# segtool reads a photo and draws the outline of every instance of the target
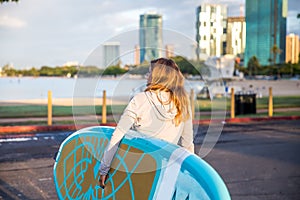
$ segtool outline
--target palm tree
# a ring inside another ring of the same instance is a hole
[[[271,53],[273,54],[273,59],[272,62],[273,60],[273,65],[277,64],[276,63],[277,55],[281,53],[282,51],[275,43],[271,49]]]
[[[258,60],[256,56],[252,56],[254,57],[251,57],[247,64],[247,67],[249,71],[249,74],[250,76],[257,75],[258,70],[260,66],[259,60]]]
[[[273,54],[273,61],[272,59],[273,63],[274,68],[275,67],[277,58],[277,55],[281,53],[282,51],[275,43],[271,49],[271,53]],[[279,78],[279,67],[277,67],[277,75]]]

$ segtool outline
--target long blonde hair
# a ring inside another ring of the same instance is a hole
[[[179,67],[177,65],[173,60],[164,58],[159,58],[151,61],[150,70],[150,76],[148,80],[148,85],[145,91],[152,91],[159,92],[161,91],[170,92],[170,97],[169,101],[164,103],[167,104],[173,102],[176,107],[177,111],[175,118],[175,126],[179,125],[180,123],[189,119],[189,99],[187,93],[184,88],[184,77],[180,71]],[[164,102],[158,98],[162,104]]]

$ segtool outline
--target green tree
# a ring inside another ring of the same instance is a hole
[[[276,64],[277,56],[278,55],[282,53],[282,51],[275,43],[271,49],[271,53],[273,54],[273,65],[275,68]],[[279,65],[277,65],[277,75],[279,78],[280,72]]]
[[[124,69],[117,65],[113,66],[110,66],[105,69],[103,73],[103,75],[113,75],[115,76],[126,73],[127,71],[128,70]]]
[[[130,66],[129,69],[131,69],[127,72],[131,74],[146,75],[149,71],[149,63],[143,63],[141,64],[140,64],[136,66]]]
[[[282,50],[275,44],[274,44],[271,49],[271,52],[273,56],[272,62],[273,60],[273,65],[275,65],[276,64],[277,56],[282,53]]]
[[[53,69],[50,67],[46,66],[42,66],[40,70],[39,69],[40,75],[41,76],[53,76]]]
[[[196,75],[200,75],[200,68],[199,64],[195,63],[193,63],[189,61],[185,58],[181,56],[177,56],[173,58],[172,58],[177,64],[179,67],[182,73],[185,74]]]
[[[20,74],[22,74],[24,76],[33,76],[35,77],[39,76],[39,70],[35,69],[37,68],[32,67],[31,69],[27,70],[20,70]]]
[[[38,69],[37,71],[37,69],[33,67],[29,70],[30,76],[36,76],[34,77],[39,76],[40,73]]]
[[[300,75],[300,63],[296,63],[298,64],[293,64],[293,73],[296,75]]]
[[[2,73],[7,76],[16,76],[18,75],[18,71],[11,66],[12,65],[7,64],[3,66],[2,69]]]
[[[81,66],[80,68],[79,66],[79,70],[78,72],[79,76],[87,77],[96,76],[97,76],[103,72],[102,70],[95,66]]]
[[[78,72],[78,66],[69,66],[68,69],[68,73],[70,73],[73,78],[75,74],[76,75]]]
[[[254,57],[251,57],[247,64],[248,71],[250,76],[257,75],[258,71],[260,67],[260,65],[259,61],[256,56],[252,56]]]

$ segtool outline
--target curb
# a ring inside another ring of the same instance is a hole
[[[24,126],[0,126],[0,136],[1,134],[14,133],[20,133],[37,132],[58,131],[76,131],[76,130],[91,126],[115,126],[118,124],[114,123],[108,123],[104,124],[95,124],[73,125],[63,125],[41,126],[37,125],[33,126],[32,125]],[[231,119],[231,118],[223,120],[221,119],[213,120],[207,119],[209,120],[193,120],[193,124],[204,124],[206,125],[212,123],[245,123],[263,121],[285,120],[299,120],[300,116],[287,116],[279,117],[281,116],[277,117],[271,117],[249,118],[235,118]]]
[[[248,118],[232,118],[234,119],[228,118],[224,120],[220,119],[213,120],[207,119],[209,120],[193,120],[193,124],[202,124],[219,123],[248,123],[252,122],[267,121],[285,120],[299,120],[300,118],[300,116],[280,116],[276,117],[266,117]]]
[[[1,134],[12,133],[19,133],[34,132],[38,132],[57,131],[73,131],[81,129],[86,127],[95,126],[116,126],[116,124],[114,123],[107,123],[105,124],[93,124],[75,125],[61,125],[43,126],[37,126],[39,125],[31,126],[32,125],[26,126],[5,126],[1,127],[0,125],[0,136]]]

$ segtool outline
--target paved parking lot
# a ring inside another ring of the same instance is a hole
[[[258,199],[276,199],[280,200],[289,199],[300,199],[300,158],[299,154],[300,150],[300,120],[292,120],[288,121],[268,121],[243,124],[225,124],[220,138],[217,144],[214,148],[204,159],[214,167],[222,177],[227,185],[233,199],[253,200]],[[53,181],[52,171],[54,162],[53,157],[61,142],[70,132],[54,132],[52,133],[43,133],[19,135],[4,139],[0,137],[0,199],[57,199]],[[196,149],[199,148],[208,127],[201,124],[198,130]]]
[[[300,120],[292,121],[277,121],[246,124],[225,125],[221,139],[210,154],[205,158],[221,175],[228,187],[233,199],[262,200],[261,199],[279,200],[288,199],[300,199],[300,158],[299,154],[300,150]]]

